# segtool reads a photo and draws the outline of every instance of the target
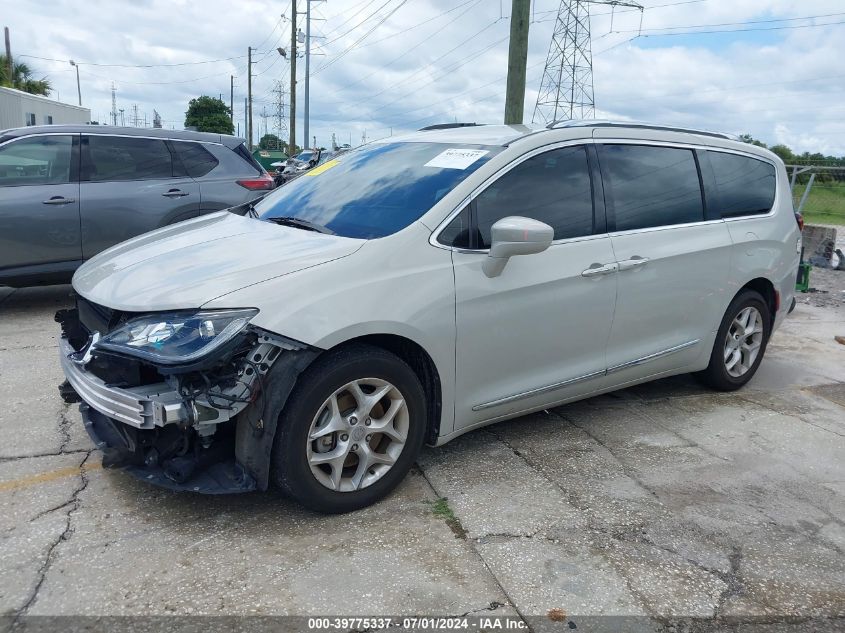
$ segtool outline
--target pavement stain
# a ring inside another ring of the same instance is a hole
[[[78,467],[69,467],[51,470],[15,479],[0,482],[0,492],[9,492],[36,485],[51,482],[56,480],[88,473],[102,469],[102,465],[98,463],[88,464],[83,461],[82,465]],[[85,452],[86,460],[91,451]],[[59,454],[68,454],[66,453],[56,453]]]

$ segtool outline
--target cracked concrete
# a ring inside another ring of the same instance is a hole
[[[149,487],[118,472],[100,470],[75,408],[61,403],[53,311],[67,300],[67,288],[0,291],[0,496],[0,611],[7,615],[272,614],[439,614],[517,617],[529,622],[531,630],[672,630],[674,617],[698,617],[689,630],[719,628],[735,618],[757,618],[758,624],[792,618],[789,630],[834,630],[845,614],[845,350],[831,341],[844,319],[828,310],[801,306],[772,341],[760,372],[747,389],[731,394],[712,394],[687,377],[676,377],[573,404],[473,432],[444,447],[424,450],[418,467],[389,499],[359,513],[332,518],[310,514],[273,493],[218,498],[176,494]],[[443,516],[433,513],[434,501],[445,497],[464,538],[457,538]]]

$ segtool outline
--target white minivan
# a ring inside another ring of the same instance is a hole
[[[524,126],[454,126],[377,141],[328,161],[262,199],[243,217],[221,212],[148,233],[108,249],[82,266],[73,277],[77,308],[59,313],[65,398],[81,400],[82,421],[104,456],[104,463],[173,489],[213,493],[266,489],[272,482],[309,508],[339,513],[370,505],[395,487],[409,470],[424,443],[440,445],[471,429],[657,378],[693,371],[719,391],[740,388],[756,373],[771,334],[791,309],[802,238],[783,163],[771,152],[719,134],[642,124],[589,121],[556,123],[544,129]]]

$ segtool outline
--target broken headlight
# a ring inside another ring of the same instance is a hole
[[[148,315],[130,320],[97,341],[96,347],[143,358],[159,364],[184,364],[205,356],[234,338],[259,311],[255,309],[238,309],[164,313]]]

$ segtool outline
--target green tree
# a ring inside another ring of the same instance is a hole
[[[34,79],[34,75],[33,71],[27,64],[13,61],[11,75],[9,75],[8,58],[4,55],[0,55],[0,86],[9,87],[32,94],[48,96],[52,88],[50,82],[45,78],[38,80]]]
[[[278,136],[271,133],[267,133],[260,138],[259,145],[259,149],[272,150],[276,150],[281,149],[281,142]]]
[[[789,147],[783,144],[779,144],[771,147],[770,150],[781,158],[786,164],[793,162],[795,158],[795,156],[792,151]]]
[[[225,134],[233,134],[234,130],[229,107],[220,99],[204,95],[194,99],[189,102],[184,124],[186,128],[191,127],[198,131]]]
[[[763,142],[753,138],[750,134],[743,134],[739,136],[739,141],[746,143],[765,148],[768,146]]]

